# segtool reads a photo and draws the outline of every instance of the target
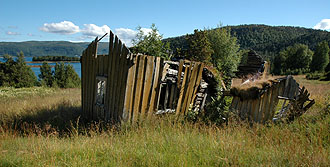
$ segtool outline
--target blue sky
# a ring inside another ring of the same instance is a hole
[[[130,41],[136,33],[136,27],[141,26],[146,33],[151,24],[155,23],[164,38],[177,36],[192,33],[194,29],[212,28],[217,26],[220,22],[224,25],[257,24],[296,26],[310,28],[330,30],[330,0],[275,0],[271,1],[263,0],[161,0],[157,1],[145,0],[118,0],[114,1],[110,0],[82,0],[78,1],[74,0],[0,0],[0,41],[28,41],[32,40],[45,41],[92,41],[96,36],[100,36],[110,29],[114,31],[123,41],[130,45]]]

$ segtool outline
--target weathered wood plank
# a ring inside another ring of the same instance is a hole
[[[156,104],[158,100],[159,85],[161,76],[160,76],[162,68],[160,67],[163,65],[162,61],[164,60],[159,57],[156,57],[155,60],[155,67],[152,87],[151,97],[150,102],[150,106],[148,112],[148,118],[150,118],[155,111],[157,106]]]
[[[114,86],[115,90],[114,104],[114,117],[116,122],[118,122],[120,118],[120,114],[121,112],[119,111],[120,105],[120,100],[121,94],[120,94],[122,77],[124,69],[124,61],[126,60],[126,56],[124,57],[122,56],[123,50],[123,45],[121,41],[119,39],[119,44],[117,50],[118,48],[117,55],[116,64],[117,66],[115,70],[116,70],[116,72],[114,82],[115,82]]]
[[[198,76],[201,66],[201,63],[195,63],[192,71],[188,86],[187,97],[187,102],[185,106],[184,114],[187,114],[189,110],[191,103],[193,103],[193,101],[192,101],[195,85],[198,80],[197,76]]]
[[[112,55],[111,73],[110,84],[110,99],[109,97],[110,105],[110,113],[111,121],[115,121],[115,97],[116,89],[115,84],[116,80],[116,68],[118,68],[116,62],[117,64],[117,59],[119,59],[118,54],[118,47],[119,43],[118,38],[119,37],[115,36],[115,40],[114,47]]]
[[[139,57],[140,57],[139,55],[134,57],[134,66],[132,66],[133,70],[132,68],[132,81],[133,79],[132,86],[131,95],[129,101],[130,101],[129,108],[129,121],[133,121],[134,109],[135,96],[136,90],[136,82],[138,71],[139,61]]]
[[[147,57],[146,69],[144,79],[143,97],[142,101],[141,112],[141,119],[144,119],[145,114],[148,110],[150,103],[150,99],[151,99],[150,95],[152,87],[152,79],[154,71],[154,65],[155,57],[153,56],[147,56],[146,59]]]
[[[179,96],[177,104],[176,113],[177,117],[179,115],[181,111],[181,107],[184,95],[185,86],[187,79],[188,74],[187,76],[188,71],[187,73],[189,67],[187,65],[185,68],[185,72],[182,83]]]
[[[133,114],[133,122],[136,122],[140,113],[141,105],[141,101],[143,94],[142,96],[143,86],[143,81],[145,64],[145,60],[146,56],[144,55],[142,56],[140,56],[138,61],[139,61],[137,72],[136,85],[136,91],[134,97],[135,95]]]
[[[111,81],[112,69],[113,56],[114,40],[114,35],[111,30],[110,32],[109,43],[108,64],[107,69],[107,74],[108,78],[107,79],[107,83],[106,88],[107,86],[106,93],[106,105],[105,103],[106,111],[105,116],[107,121],[110,121],[111,117],[110,103],[111,97],[110,99],[112,88],[111,90],[111,85],[112,79]]]
[[[120,85],[120,91],[119,112],[119,116],[121,120],[123,117],[124,104],[125,98],[127,81],[128,71],[128,67],[129,59],[127,57],[129,53],[129,51],[124,44],[123,49],[122,57],[123,61],[122,67],[123,71],[121,75],[122,75]]]

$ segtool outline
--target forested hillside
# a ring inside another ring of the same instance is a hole
[[[237,26],[229,26],[225,27],[231,29],[231,34],[236,37],[241,49],[252,49],[256,51],[264,57],[272,60],[274,55],[275,55],[287,47],[295,44],[296,43],[306,44],[310,49],[314,51],[318,43],[325,40],[330,44],[330,33],[326,31],[317,30],[298,27],[282,26],[253,25],[241,25]],[[184,49],[188,47],[185,36],[181,36],[179,37],[169,38],[162,40],[165,42],[170,42],[170,46],[173,51],[176,51],[176,48]]]
[[[3,54],[16,55],[21,51],[25,53],[23,54],[28,57],[31,56],[72,56],[81,55],[82,51],[87,47],[89,43],[88,42],[76,43],[69,42],[65,41],[29,41],[25,42],[0,42],[0,56],[5,55]],[[100,54],[107,54],[108,50],[108,43],[106,42],[101,42],[99,43],[98,52]]]

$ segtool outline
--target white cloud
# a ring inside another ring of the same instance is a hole
[[[9,35],[19,35],[21,34],[17,32],[7,31],[6,34]]]
[[[94,24],[84,24],[84,28],[80,30],[85,37],[90,38],[95,38],[97,36],[101,37],[102,36],[106,33],[109,33],[110,29],[107,25],[104,25],[100,27]]]
[[[73,23],[69,21],[63,21],[59,23],[46,23],[39,29],[42,31],[51,33],[64,34],[74,34],[80,31],[79,26],[77,26]]]
[[[132,40],[135,38],[138,32],[138,31],[126,28],[117,28],[116,30],[115,28],[114,34],[117,35],[120,40],[124,43],[125,43],[125,45],[129,47],[133,46]],[[152,31],[151,29],[147,28],[141,28],[141,32],[142,31],[144,35],[146,35]]]
[[[329,30],[330,30],[330,19],[322,19],[321,22],[320,22],[313,27],[314,29]]]
[[[131,29],[125,28],[117,28],[119,29],[115,29],[114,34],[116,34],[120,40],[124,43],[125,43],[126,46],[130,46],[129,47],[133,45],[132,43],[132,39],[134,39],[137,33],[138,32]]]

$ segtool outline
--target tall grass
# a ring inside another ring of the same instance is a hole
[[[124,123],[120,126],[114,126],[102,123],[86,122],[79,117],[80,107],[80,89],[58,89],[49,94],[37,93],[26,98],[14,98],[10,101],[1,100],[0,104],[11,108],[9,110],[0,108],[1,117],[0,136],[0,166],[330,166],[330,114],[327,115],[325,100],[312,107],[311,111],[290,124],[273,124],[263,125],[255,124],[251,127],[247,124],[233,120],[226,125],[221,127],[188,122],[183,120],[177,121],[170,116],[166,116],[143,122],[138,125]],[[325,91],[314,98],[329,98]],[[311,83],[310,87],[318,87],[320,83]],[[321,83],[325,87],[330,88],[329,84]]]

